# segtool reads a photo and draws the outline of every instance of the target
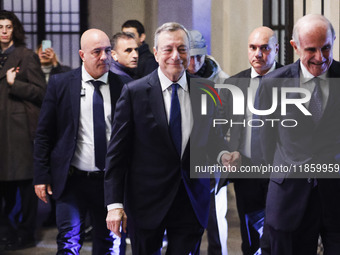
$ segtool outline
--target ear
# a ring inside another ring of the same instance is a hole
[[[146,37],[145,33],[142,33],[140,37],[140,43],[143,43],[145,41]]]
[[[112,50],[111,49],[111,54],[112,58],[116,61],[118,61],[118,59],[116,51]]]
[[[294,40],[290,40],[290,43],[296,53],[297,53],[298,49],[296,42]]]
[[[85,62],[84,57],[84,51],[83,50],[79,50],[79,55],[83,62]]]
[[[153,49],[153,50],[156,62],[160,62],[158,60],[158,52],[154,46]]]

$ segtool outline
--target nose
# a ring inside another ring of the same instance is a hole
[[[171,58],[175,60],[178,59],[179,59],[179,53],[177,49],[174,49],[172,53]]]
[[[324,57],[323,56],[322,50],[321,49],[317,49],[316,54],[315,52],[315,57],[314,57],[317,61],[322,62]]]
[[[138,59],[138,52],[139,51],[135,50],[133,52],[133,58]]]
[[[255,54],[256,57],[262,57],[262,52],[260,48],[257,48]]]
[[[103,51],[102,49],[100,59],[103,60],[107,59],[109,54],[110,55],[111,55],[111,51],[108,55],[107,53],[104,49]]]

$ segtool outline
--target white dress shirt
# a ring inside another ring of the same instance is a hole
[[[191,104],[188,85],[187,80],[185,72],[180,79],[176,83],[180,85],[178,88],[178,96],[180,104],[181,114],[182,138],[182,150],[181,148],[182,156],[188,142],[193,125],[193,120]],[[158,70],[158,74],[163,94],[163,98],[167,117],[169,123],[170,119],[171,97],[172,93],[172,89],[171,85],[174,83],[166,77],[163,73],[159,67]]]
[[[248,107],[246,108],[245,121],[246,125],[242,132],[243,132],[243,134],[240,146],[240,153],[245,156],[249,158],[251,158],[251,133],[252,129],[248,124],[247,126],[248,121],[252,119],[253,115],[250,111]],[[251,67],[251,77],[249,87],[252,88],[252,95],[248,95],[248,97],[251,96],[252,98],[252,102],[255,102],[255,98],[257,89],[259,85],[260,79],[257,77],[261,75],[257,73],[253,67]],[[276,69],[276,62],[274,62],[272,66],[268,71],[266,74]]]
[[[94,146],[93,118],[93,99],[94,87],[91,82],[94,78],[90,76],[82,65],[82,78],[81,85],[80,110],[79,123],[77,144],[75,153],[70,164],[80,170],[89,171],[100,171],[95,165]],[[111,133],[111,104],[110,89],[108,83],[108,72],[96,80],[101,80],[104,84],[100,86],[100,90],[102,94],[103,98],[104,106],[104,113],[106,125],[106,137],[108,143]]]
[[[312,80],[314,77],[306,68],[302,63],[300,60],[300,87],[309,90],[312,96],[315,86],[315,84]],[[320,87],[322,94],[322,110],[324,110],[326,106],[329,95],[329,82],[327,81],[327,77],[328,71],[317,77],[320,79]],[[310,101],[309,101],[305,103],[305,107],[308,109]]]

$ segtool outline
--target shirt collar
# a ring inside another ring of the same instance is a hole
[[[163,72],[161,70],[159,66],[158,71],[158,75],[161,85],[162,91],[164,91],[170,87],[174,82],[167,78]],[[186,73],[185,71],[182,76],[176,83],[180,85],[181,86],[183,90],[187,91],[188,89]]]
[[[251,67],[251,78],[255,78],[256,77],[261,76],[261,75],[257,73],[253,67]],[[271,67],[267,72],[266,74],[271,72],[271,71],[275,70],[276,66],[276,62],[274,61]]]
[[[307,69],[302,63],[300,60],[300,76],[302,79],[302,83],[305,83],[309,81],[315,77],[307,70]],[[318,76],[318,78],[323,79],[321,80],[325,80],[327,79],[327,75],[328,71],[326,71],[326,72]]]
[[[108,72],[104,73],[102,76],[97,79],[94,79],[86,70],[83,64],[82,66],[82,81],[87,82],[91,82],[89,81],[95,80],[103,82],[105,84],[109,83],[108,82]]]

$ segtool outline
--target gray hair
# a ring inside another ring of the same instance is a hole
[[[189,45],[190,43],[190,39],[189,34],[186,28],[182,25],[178,23],[174,22],[167,22],[169,23],[165,23],[156,29],[158,30],[155,31],[154,42],[154,46],[156,49],[157,51],[158,47],[158,39],[159,35],[163,32],[175,32],[173,31],[183,30],[185,33],[188,39]],[[190,48],[190,45],[189,46]]]
[[[309,21],[307,20],[309,19],[318,19],[322,22],[328,26],[328,30],[330,30],[332,35],[332,39],[336,38],[335,37],[335,31],[331,23],[325,16],[318,14],[309,14],[304,16],[299,19],[298,20],[294,26],[293,30],[292,39],[295,42],[298,47],[300,47],[299,35],[299,31],[302,25]]]

